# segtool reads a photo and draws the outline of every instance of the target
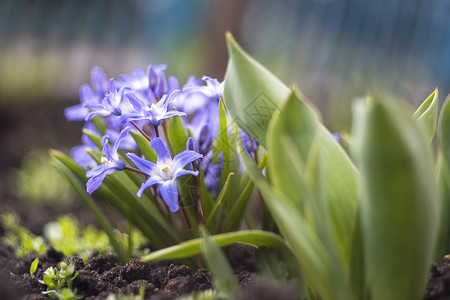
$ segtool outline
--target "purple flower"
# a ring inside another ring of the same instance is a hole
[[[149,88],[149,78],[148,74],[146,74],[144,70],[140,69],[136,69],[131,72],[131,76],[127,74],[121,74],[118,79],[117,84],[118,88],[127,87],[128,87],[135,91],[140,91],[144,92],[148,90]]]
[[[225,81],[221,83],[216,79],[214,79],[208,76],[203,76],[202,80],[207,83],[204,85],[198,80],[194,77],[190,77],[185,85],[182,90],[184,95],[176,103],[181,108],[189,114],[194,113],[203,108],[211,104],[217,104],[220,98],[223,98],[223,94]]]
[[[90,195],[94,191],[100,187],[103,181],[106,176],[112,174],[116,170],[122,170],[126,167],[124,161],[119,158],[119,154],[117,152],[120,142],[125,138],[128,133],[129,129],[127,128],[122,131],[112,147],[112,149],[109,145],[108,137],[104,136],[102,139],[102,144],[103,148],[102,152],[104,155],[101,160],[102,164],[98,165],[86,173],[86,177],[91,177],[87,182],[87,191]]]
[[[164,94],[163,98],[156,103],[152,103],[150,107],[145,103],[145,99],[144,99],[138,94],[131,92],[126,93],[125,95],[133,106],[135,110],[134,112],[126,113],[121,116],[121,122],[130,121],[144,120],[148,120],[152,126],[160,126],[161,120],[176,116],[186,116],[185,112],[181,112],[173,110],[168,111],[168,106],[174,98],[178,95],[179,91],[175,90],[168,96]]]
[[[65,116],[68,121],[80,121],[84,120],[89,113],[89,109],[84,106],[89,103],[99,104],[104,97],[107,87],[107,81],[106,76],[103,70],[98,67],[94,67],[91,71],[91,82],[93,90],[89,84],[84,84],[80,87],[79,92],[81,103],[77,105],[66,108],[64,112]]]
[[[207,188],[213,195],[217,195],[217,191],[220,181],[220,177],[223,167],[223,156],[220,151],[217,163],[213,163],[213,154],[214,156],[213,150],[210,150],[205,156],[201,163],[202,168],[204,173],[204,183]]]
[[[87,171],[90,168],[94,167],[97,165],[94,159],[87,153],[86,148],[98,149],[97,147],[86,134],[83,134],[81,138],[82,142],[82,145],[79,145],[72,148],[70,152],[73,159],[77,164]],[[99,134],[99,133],[93,123],[86,123],[84,128]]]
[[[166,142],[160,138],[155,138],[150,142],[150,146],[154,149],[157,154],[157,163],[152,162],[140,157],[133,153],[127,153],[127,157],[131,159],[134,164],[142,171],[148,174],[149,178],[141,186],[137,193],[137,197],[141,197],[145,189],[156,184],[160,185],[160,190],[162,197],[172,212],[175,212],[179,210],[178,197],[177,178],[184,175],[198,175],[198,171],[187,170],[183,168],[188,164],[202,157],[202,155],[194,151],[186,150],[176,155],[173,160],[168,150]]]
[[[164,72],[164,70],[168,67],[165,65],[154,66],[150,65],[148,68],[149,78],[149,88],[153,95],[157,99],[159,99],[168,92],[168,88],[166,78]]]
[[[88,122],[94,117],[98,115],[103,116],[108,116],[112,115],[119,116],[122,114],[122,110],[120,106],[123,95],[129,88],[127,87],[122,87],[118,92],[113,79],[109,79],[108,88],[109,93],[107,93],[104,99],[99,103],[88,103],[83,106],[93,111],[86,116],[85,120]]]

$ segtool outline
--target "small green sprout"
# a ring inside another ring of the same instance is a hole
[[[43,292],[43,294],[47,294],[49,298],[56,297],[61,300],[81,299],[83,297],[76,294],[76,290],[73,289],[73,280],[78,276],[78,272],[74,274],[75,268],[74,262],[72,261],[68,264],[63,261],[60,265],[60,270],[53,267],[49,267],[44,273],[43,280],[39,280],[40,283],[47,285],[47,291]]]
[[[32,275],[33,276],[37,269],[39,263],[39,259],[37,258],[31,263],[30,270],[30,275]]]

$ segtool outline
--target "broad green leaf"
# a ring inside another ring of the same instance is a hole
[[[219,298],[231,299],[234,294],[239,290],[239,286],[234,278],[233,271],[231,267],[228,262],[226,257],[219,246],[209,235],[207,231],[203,227],[202,233],[203,241],[201,244],[202,255],[205,261],[207,266],[213,277],[213,284],[218,293]]]
[[[186,150],[187,134],[182,118],[178,116],[173,116],[169,121],[168,130],[167,128],[168,134],[168,139],[170,143],[171,147],[173,151],[173,155],[175,155],[185,150]]]
[[[438,221],[438,198],[434,172],[434,165],[427,137],[424,130],[405,107],[374,95],[374,101],[368,106],[359,155],[362,177],[363,191],[360,208],[364,253],[368,287],[373,300],[406,299],[422,299],[435,245]]]
[[[266,147],[266,135],[267,127],[274,111],[277,111],[279,106],[286,98],[289,94],[289,89],[275,76],[241,49],[229,32],[226,36],[229,56],[229,60],[227,68],[224,96],[225,103],[233,121],[249,135],[262,145]]]
[[[330,133],[319,121],[313,109],[299,98],[299,93],[294,89],[286,101],[275,114],[270,124],[267,140],[268,146],[268,164],[271,176],[275,189],[282,193],[300,210],[307,209],[314,203],[313,194],[307,193],[308,189],[316,193],[324,191],[322,196],[325,202],[322,206],[331,223],[332,233],[336,241],[336,245],[340,252],[340,257],[348,261],[350,246],[356,212],[358,189],[357,183],[359,174],[350,159],[338,143],[334,141]],[[301,173],[305,174],[313,143],[316,139],[320,141],[320,176],[299,182]],[[312,188],[319,183],[324,188]],[[307,185],[302,187],[298,184]]]
[[[438,114],[438,89],[436,88],[432,94],[423,102],[413,115],[416,118],[421,121],[424,125],[426,129],[428,138],[430,144],[436,132],[436,126]]]
[[[286,246],[283,240],[280,236],[273,233],[257,230],[246,231],[241,231],[221,234],[210,236],[218,245],[222,247],[237,243],[242,243],[250,245],[257,248],[260,247],[267,247],[277,249],[285,249]],[[204,239],[197,238],[160,250],[153,252],[147,256],[141,257],[141,261],[154,261],[169,260],[185,258],[200,254],[201,250],[201,245]]]
[[[450,175],[446,164],[443,163],[442,155],[439,155],[437,159],[437,175],[439,187],[440,195],[440,201],[439,212],[440,212],[438,237],[437,240],[435,253],[434,258],[434,263],[439,263],[443,260],[444,256],[448,254],[450,249],[450,221],[449,217],[450,213],[450,189],[449,191],[450,183]]]
[[[340,271],[335,268],[333,260],[328,251],[304,217],[302,212],[288,199],[282,193],[272,190],[267,180],[261,173],[255,162],[245,154],[245,150],[241,147],[242,159],[247,171],[262,193],[264,201],[276,221],[283,236],[302,267],[302,271],[307,282],[311,285],[313,294],[319,294],[318,298],[327,299],[352,299],[346,285],[341,283],[343,279]]]
[[[132,130],[129,131],[129,132],[136,143],[140,151],[148,161],[156,162],[157,158],[156,152],[150,147],[150,142],[141,134]]]
[[[449,101],[450,103],[450,96],[444,103],[441,109],[439,120],[438,134],[439,136],[439,142],[441,149],[443,158],[443,162],[446,166],[448,171],[450,168],[450,106]]]
[[[438,143],[440,146],[441,154],[438,158],[437,164],[439,177],[439,181],[441,193],[441,218],[439,238],[438,243],[437,254],[447,251],[447,255],[450,247],[448,240],[450,232],[449,220],[448,216],[450,215],[450,141],[450,104],[449,106],[450,96],[443,104],[439,118],[438,133]],[[437,263],[443,258],[435,257]]]

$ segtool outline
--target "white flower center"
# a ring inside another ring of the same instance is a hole
[[[154,103],[152,103],[150,109],[152,110],[156,110],[156,104]]]
[[[167,165],[163,165],[161,168],[161,176],[164,180],[168,180],[172,179],[172,172],[169,166]]]
[[[107,163],[110,161],[104,156],[102,156],[100,161],[103,165],[103,163]]]

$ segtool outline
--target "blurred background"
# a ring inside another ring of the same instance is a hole
[[[111,78],[151,64],[168,64],[167,75],[176,75],[182,85],[191,73],[199,77],[206,74],[222,80],[226,69],[227,55],[224,34],[229,29],[244,49],[288,84],[295,82],[309,99],[318,106],[328,127],[334,132],[350,128],[351,100],[364,95],[372,89],[382,89],[416,106],[439,86],[441,103],[450,91],[450,0],[300,0],[296,1],[242,0],[213,1],[203,0],[94,0],[0,0],[0,204],[14,202],[17,197],[24,201],[58,203],[70,202],[70,193],[47,163],[46,157],[48,148],[68,149],[80,143],[82,123],[66,122],[63,115],[63,108],[78,103],[78,87],[89,80],[90,69],[94,66],[101,66]]]

